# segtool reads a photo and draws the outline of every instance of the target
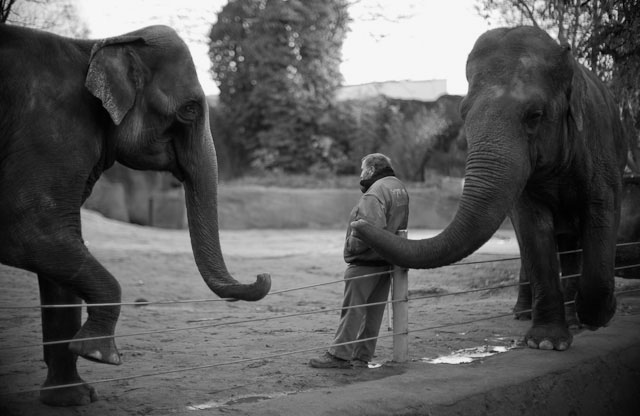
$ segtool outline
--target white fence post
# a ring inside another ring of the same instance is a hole
[[[408,270],[394,265],[391,296],[395,302],[392,305],[393,314],[392,315],[394,336],[393,337],[393,361],[398,362],[406,362],[408,359]],[[407,230],[398,230],[397,235],[406,239],[408,234]]]

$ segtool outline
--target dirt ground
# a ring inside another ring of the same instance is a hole
[[[221,240],[228,268],[239,281],[251,282],[258,273],[271,273],[273,294],[256,303],[218,301],[206,287],[195,268],[187,231],[165,230],[130,225],[107,220],[92,212],[83,212],[84,237],[92,253],[120,280],[124,303],[143,298],[151,302],[208,299],[213,301],[123,306],[117,329],[117,344],[123,357],[122,366],[107,366],[79,359],[79,374],[98,389],[99,401],[83,407],[60,410],[39,404],[37,390],[47,374],[42,358],[39,308],[5,310],[0,318],[0,409],[3,415],[135,415],[206,414],[207,408],[234,414],[234,405],[321,388],[342,386],[401,374],[404,367],[391,363],[393,352],[385,315],[375,361],[382,367],[356,370],[321,370],[308,367],[308,359],[323,352],[331,341],[338,321],[343,285],[341,281],[345,265],[342,259],[343,230],[250,230],[222,231]],[[413,362],[435,358],[465,348],[484,346],[516,347],[530,323],[514,320],[510,313],[516,298],[515,287],[411,300],[409,308],[409,356]],[[446,267],[434,270],[409,272],[410,298],[484,288],[517,282],[518,260]],[[0,305],[39,305],[37,280],[32,274],[0,265]],[[517,257],[517,246],[512,231],[500,231],[483,249],[465,261]],[[638,282],[617,280],[618,289],[638,286]],[[409,238],[422,238],[431,232],[410,230]],[[299,290],[277,292],[323,283],[327,284]],[[619,313],[625,314],[625,301],[619,301]],[[501,317],[463,324],[453,324],[497,316]]]

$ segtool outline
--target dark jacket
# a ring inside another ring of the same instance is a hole
[[[349,225],[352,221],[363,219],[370,223],[393,233],[407,228],[409,211],[409,196],[404,184],[394,176],[388,176],[375,181],[352,210],[349,219]],[[370,265],[380,265],[389,264],[361,240],[352,236],[350,224],[347,229],[344,251],[344,258],[347,263]]]

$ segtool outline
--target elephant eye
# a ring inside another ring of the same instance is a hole
[[[184,123],[188,123],[192,122],[199,116],[200,112],[200,106],[196,103],[192,102],[183,105],[178,109],[177,116],[178,120]]]
[[[537,128],[541,121],[543,116],[543,110],[534,110],[526,114],[524,121],[525,126],[530,133],[534,131]]]

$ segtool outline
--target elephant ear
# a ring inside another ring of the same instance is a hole
[[[586,86],[582,70],[572,56],[569,48],[567,47],[565,51],[566,56],[565,58],[568,62],[571,73],[572,73],[570,85],[567,91],[569,106],[569,114],[576,126],[578,131],[583,131],[584,103],[584,94]]]
[[[129,45],[138,42],[144,42],[143,38],[136,36],[122,36],[102,40],[96,43],[92,49],[88,71],[85,81],[86,88],[96,97],[101,100],[103,107],[107,110],[115,124],[119,125],[127,113],[134,105],[137,90],[143,85],[143,79],[141,63]]]

